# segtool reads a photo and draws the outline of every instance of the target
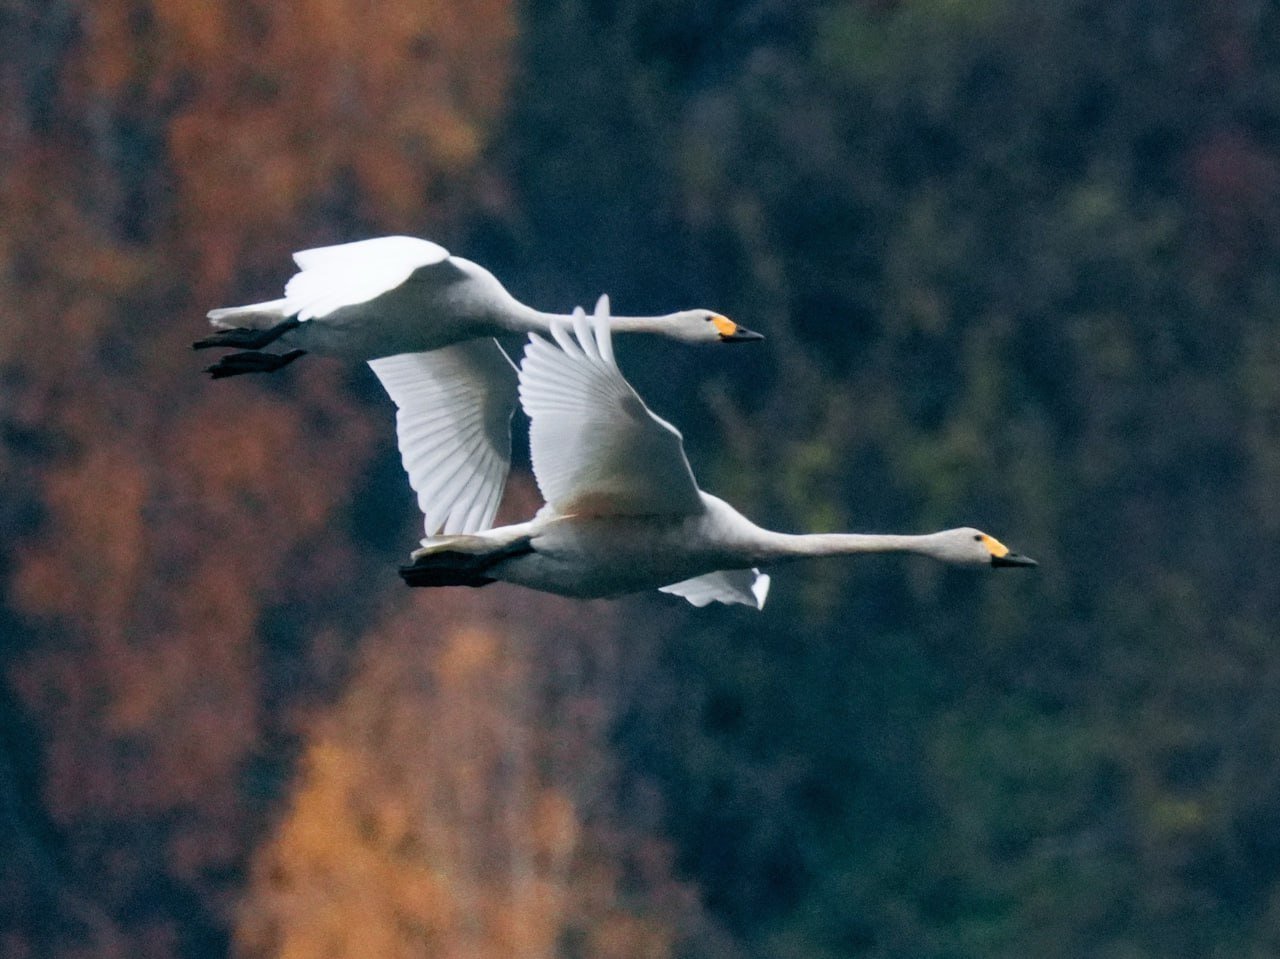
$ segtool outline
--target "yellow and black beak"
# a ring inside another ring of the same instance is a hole
[[[991,556],[991,565],[996,568],[1007,567],[1032,567],[1039,566],[1037,562],[1029,557],[1011,551],[1003,543],[986,534],[981,534],[977,537],[984,544]]]
[[[763,340],[764,336],[741,326],[726,317],[717,315],[711,319],[720,337],[720,342],[746,342]]]

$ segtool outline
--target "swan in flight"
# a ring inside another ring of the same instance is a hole
[[[589,320],[579,308],[568,323],[553,323],[549,331],[556,344],[533,332],[519,372],[520,400],[531,421],[530,442],[534,474],[546,503],[532,520],[468,535],[429,536],[400,573],[410,586],[483,586],[498,580],[571,597],[600,598],[653,589],[681,596],[698,607],[714,601],[763,608],[770,581],[758,568],[803,558],[890,552],[914,553],[962,567],[1035,567],[1035,561],[1011,551],[992,536],[968,527],[921,535],[843,534],[790,535],[759,528],[722,500],[697,488],[678,430],[652,413],[619,371],[614,359],[606,297]]]
[[[427,240],[403,236],[387,236],[297,252],[293,256],[299,271],[286,283],[284,298],[244,306],[214,309],[207,316],[218,331],[192,344],[195,349],[222,347],[242,350],[225,356],[206,370],[213,378],[278,370],[308,352],[362,361],[410,353],[434,351],[463,342],[505,335],[548,331],[552,322],[568,320],[566,315],[537,311],[517,301],[488,270]],[[615,331],[654,333],[690,343],[754,341],[763,337],[710,310],[698,309],[657,316],[612,318]],[[273,342],[291,348],[285,353],[260,352]]]
[[[488,270],[427,240],[392,235],[294,253],[299,271],[286,283],[284,298],[249,305],[211,310],[208,317],[218,331],[192,345],[196,348],[236,348],[205,370],[215,379],[253,372],[274,372],[309,352],[368,362],[397,406],[397,444],[423,513],[426,534],[471,532],[491,527],[510,466],[510,420],[517,403],[517,371],[494,336],[546,331],[569,316],[537,311],[517,301]],[[761,336],[710,310],[688,310],[660,316],[611,318],[614,331],[654,333],[688,343],[734,343],[761,340]],[[262,351],[276,342],[288,350],[280,353]]]

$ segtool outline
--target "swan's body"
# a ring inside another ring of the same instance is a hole
[[[613,359],[606,302],[602,300],[592,321],[575,313],[573,337],[560,324],[551,328],[558,347],[533,334],[520,371],[520,399],[531,419],[530,442],[535,476],[548,504],[530,521],[467,536],[428,537],[401,574],[412,585],[482,585],[499,580],[557,594],[586,598],[609,597],[656,588],[683,596],[698,606],[715,601],[762,607],[770,579],[757,568],[800,558],[884,552],[915,553],[960,566],[1028,566],[1034,562],[1011,552],[992,537],[968,527],[918,536],[867,534],[789,535],[759,528],[725,502],[699,489],[684,454],[680,434],[648,409],[620,373]]]
[[[197,348],[250,345],[255,350],[272,343],[301,351],[361,361],[408,353],[432,351],[470,340],[547,331],[553,322],[568,320],[567,315],[534,310],[514,298],[492,273],[472,261],[452,255],[440,245],[413,237],[389,236],[303,251],[293,254],[300,271],[287,282],[284,297],[261,303],[211,310],[210,323],[222,330],[196,344]],[[687,310],[660,316],[612,318],[615,331],[656,333],[687,342],[738,342],[761,338],[710,310]],[[215,376],[258,370],[213,366]]]
[[[207,369],[214,378],[279,369],[308,352],[369,363],[398,407],[397,426],[401,456],[424,514],[426,533],[465,533],[490,527],[510,466],[510,419],[516,405],[516,370],[493,337],[546,331],[569,316],[534,310],[515,299],[489,271],[426,240],[392,236],[302,251],[293,255],[300,271],[286,283],[284,298],[250,305],[212,310],[208,317],[219,331],[195,344],[196,348],[247,347],[226,356]],[[653,333],[686,342],[745,342],[762,338],[710,310],[689,310],[654,317],[616,317],[611,320],[616,331]],[[288,348],[284,353],[259,352],[272,343]]]

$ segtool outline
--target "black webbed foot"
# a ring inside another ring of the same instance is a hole
[[[441,568],[430,565],[413,564],[400,566],[399,571],[401,577],[408,586],[415,587],[465,586],[476,588],[488,585],[497,581],[475,570]]]
[[[222,357],[215,363],[204,369],[214,380],[247,373],[270,373],[282,368],[305,354],[304,350],[296,349],[282,354],[277,354],[265,352],[247,351],[232,353]]]
[[[497,580],[487,574],[492,568],[505,560],[533,553],[530,536],[524,536],[505,544],[477,552],[460,549],[434,549],[430,551],[420,551],[413,563],[399,567],[400,577],[411,587],[431,587],[456,586],[483,587]]]
[[[291,330],[299,326],[301,321],[295,318],[290,318],[271,327],[264,329],[234,328],[220,330],[192,344],[192,348],[196,350],[219,347],[252,350],[259,350],[273,342]]]

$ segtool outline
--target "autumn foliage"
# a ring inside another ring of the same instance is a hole
[[[7,516],[4,675],[22,731],[38,744],[38,765],[3,778],[12,854],[1,866],[5,955],[178,956],[233,940],[244,955],[478,955],[489,943],[511,955],[551,955],[561,936],[586,936],[594,955],[667,956],[679,920],[619,889],[618,851],[667,884],[665,853],[646,837],[615,834],[602,799],[575,795],[565,768],[576,748],[606,764],[601,724],[544,724],[554,703],[525,686],[535,668],[499,616],[470,626],[457,611],[443,619],[429,601],[362,635],[402,593],[391,563],[374,564],[353,544],[344,512],[376,452],[388,453],[390,417],[368,411],[346,390],[348,372],[320,361],[290,383],[208,383],[189,348],[209,307],[263,294],[283,282],[289,250],[366,231],[446,233],[461,210],[496,202],[482,158],[490,130],[503,113],[515,23],[506,0],[454,2],[144,3],[108,1],[49,5],[61,32],[30,3],[10,37],[0,117],[5,133],[0,200],[0,407],[6,438],[0,462]]]
[[[428,956],[452,959],[474,956],[547,957],[570,954],[613,959],[655,959],[679,955],[682,941],[700,927],[696,896],[671,877],[671,849],[640,830],[608,742],[627,669],[605,638],[617,627],[601,604],[582,611],[547,597],[485,598],[471,595],[415,600],[364,642],[361,661],[340,704],[311,729],[296,788],[269,841],[257,851],[237,924],[239,953],[248,956]]]

